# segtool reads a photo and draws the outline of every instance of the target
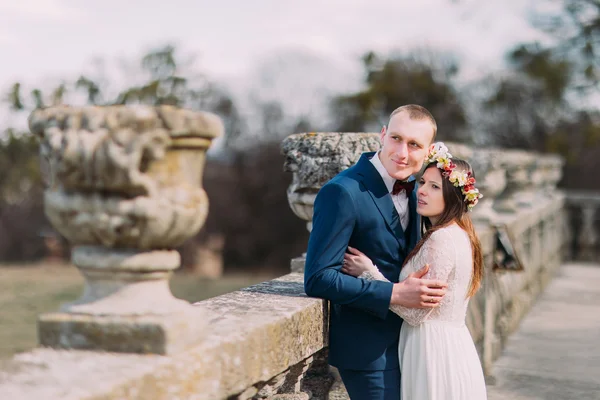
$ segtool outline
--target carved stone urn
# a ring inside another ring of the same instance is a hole
[[[72,260],[85,278],[84,292],[77,301],[62,306],[60,312],[42,315],[38,321],[39,337],[42,345],[53,347],[164,354],[177,351],[198,340],[207,320],[203,310],[173,296],[169,288],[169,277],[180,264],[179,254],[173,249],[197,233],[204,223],[208,212],[208,199],[202,187],[202,176],[206,152],[214,138],[222,134],[223,126],[219,118],[209,113],[188,111],[168,106],[153,107],[139,106],[76,107],[60,106],[33,111],[29,119],[30,130],[41,140],[40,153],[48,160],[50,180],[45,195],[45,212],[52,225],[73,244]]]
[[[312,228],[313,207],[316,196],[321,187],[340,172],[355,164],[363,152],[377,151],[380,147],[380,141],[379,134],[375,133],[314,132],[293,134],[284,139],[282,146],[282,152],[285,156],[284,170],[293,173],[292,182],[288,188],[287,195],[290,206],[293,212],[300,218],[307,221],[307,228],[310,232]],[[303,272],[305,255],[292,259],[291,268],[293,272]]]

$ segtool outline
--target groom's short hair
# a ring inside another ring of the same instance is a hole
[[[434,141],[437,133],[437,124],[433,116],[426,108],[419,105],[413,104],[409,104],[396,108],[390,115],[390,119],[395,115],[403,112],[407,112],[410,119],[417,120],[428,120],[431,124],[433,129],[433,133],[432,142]]]

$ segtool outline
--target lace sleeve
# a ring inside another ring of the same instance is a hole
[[[416,266],[421,269],[425,264],[429,264],[430,269],[423,279],[434,279],[447,281],[451,273],[455,268],[455,261],[456,251],[451,233],[445,229],[442,229],[433,233],[423,246],[417,255],[415,260],[424,264]],[[425,309],[409,308],[397,305],[390,305],[390,310],[400,316],[409,324],[415,326],[420,324],[426,320],[435,309]]]
[[[370,271],[366,271],[362,273],[359,277],[359,278],[367,280],[376,280],[389,282],[389,280],[382,275],[375,265],[375,269]]]

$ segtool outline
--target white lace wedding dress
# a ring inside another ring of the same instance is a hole
[[[468,303],[467,295],[471,279],[473,266],[471,245],[467,233],[454,223],[433,233],[418,252],[401,270],[400,281],[427,264],[431,267],[425,278],[444,280],[448,282],[448,290],[437,309],[413,309],[393,305],[389,308],[404,319],[400,334],[399,349],[402,400],[485,400],[487,396],[481,365],[471,336],[465,324],[465,320]],[[369,279],[386,280],[377,269],[361,274],[360,278]]]

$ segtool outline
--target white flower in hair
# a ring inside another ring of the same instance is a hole
[[[428,162],[438,161],[438,165],[440,163],[440,159],[443,160],[448,160],[453,157],[448,151],[448,149],[443,142],[438,142],[433,144],[430,150],[428,157]],[[442,164],[444,164],[443,162],[442,160]]]
[[[468,176],[463,172],[457,171],[456,169],[452,171],[452,174],[455,174],[456,178],[456,182],[459,184],[455,186],[464,186],[467,184],[468,180]]]

